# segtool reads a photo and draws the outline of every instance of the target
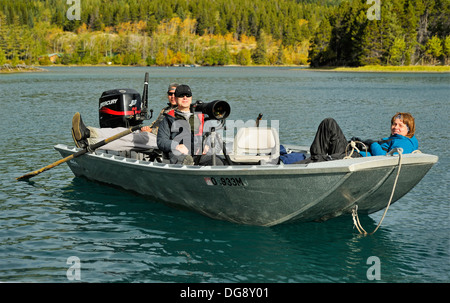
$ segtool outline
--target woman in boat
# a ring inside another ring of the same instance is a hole
[[[370,140],[362,140],[353,136],[352,141],[358,141],[364,143],[363,145],[359,143],[357,147],[361,151],[358,153],[353,153],[352,157],[373,156],[385,155],[394,148],[402,148],[404,153],[411,153],[418,148],[418,141],[415,136],[415,121],[413,117],[410,113],[406,113],[398,112],[391,119],[391,124],[390,129],[391,135],[378,141]],[[314,140],[310,148],[311,157],[297,163],[304,163],[325,161],[343,159],[346,155],[346,150],[349,143],[343,133],[341,129],[335,120],[331,118],[328,118],[323,120],[319,126]],[[363,146],[367,146],[367,152]]]
[[[201,165],[211,165],[212,161],[212,155],[206,155],[208,150],[208,146],[203,147],[203,132],[205,119],[203,113],[194,113],[192,106],[192,93],[189,85],[179,85],[175,91],[175,96],[177,103],[177,108],[165,114],[165,116],[160,125],[157,137],[157,146],[170,160],[171,164],[179,164],[192,165],[195,163]],[[216,165],[223,165],[223,162],[216,156]]]

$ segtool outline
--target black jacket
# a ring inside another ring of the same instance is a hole
[[[165,114],[164,113],[164,118],[160,124],[157,136],[157,142],[158,148],[166,154],[166,157],[171,158],[175,155],[181,155],[176,149],[176,145],[183,144],[190,150],[191,156],[202,153],[202,139],[204,123],[204,114],[194,113],[187,119],[178,112],[174,110],[172,110]]]

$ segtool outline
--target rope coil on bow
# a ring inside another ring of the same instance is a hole
[[[368,148],[363,142],[359,141],[355,141],[351,140],[349,144],[347,144],[345,152],[346,156],[345,155],[344,159],[351,159],[354,152],[354,151],[358,151],[356,152],[360,153],[360,151],[357,147],[356,144],[358,143],[362,144],[363,147],[366,153],[366,157],[367,156]],[[353,148],[348,156],[348,147],[350,146]]]
[[[367,235],[372,235],[377,231],[385,217],[390,205],[391,205],[400,173],[402,162],[402,157],[403,149],[401,148],[395,148],[388,153],[388,155],[392,155],[397,152],[399,156],[398,167],[397,173],[395,178],[394,183],[390,197],[389,201],[386,207],[382,217],[376,228],[375,228],[373,232],[369,233],[366,232],[360,223],[357,211],[358,209],[358,205],[354,205],[356,206],[352,209],[352,215],[354,224],[360,233],[366,236]]]

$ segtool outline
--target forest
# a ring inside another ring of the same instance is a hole
[[[448,59],[450,55],[450,0],[394,0],[386,1],[380,0],[380,19],[368,18],[372,4],[368,4],[364,1],[355,0],[353,1],[344,1],[337,7],[326,15],[311,39],[309,58],[311,66],[351,66],[382,65],[401,66],[405,65],[448,64]],[[376,2],[370,0],[366,2]]]
[[[232,0],[43,0],[37,1],[15,0],[0,0],[0,65],[7,64],[47,65],[51,64],[122,65],[286,65],[337,66],[447,64],[450,53],[450,0]],[[369,15],[374,9],[380,13],[378,20]]]

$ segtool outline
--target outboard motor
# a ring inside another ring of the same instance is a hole
[[[99,100],[99,120],[101,128],[109,127],[113,128],[116,127],[129,127],[141,124],[140,114],[142,109],[142,103],[140,94],[135,89],[113,89],[115,90],[104,91]]]
[[[99,120],[101,128],[113,127],[124,127],[128,128],[134,126],[142,124],[143,120],[147,120],[152,118],[153,110],[150,110],[150,115],[148,112],[148,80],[149,76],[146,72],[144,86],[143,97],[141,100],[141,96],[135,89],[116,89],[103,92],[99,100]]]

